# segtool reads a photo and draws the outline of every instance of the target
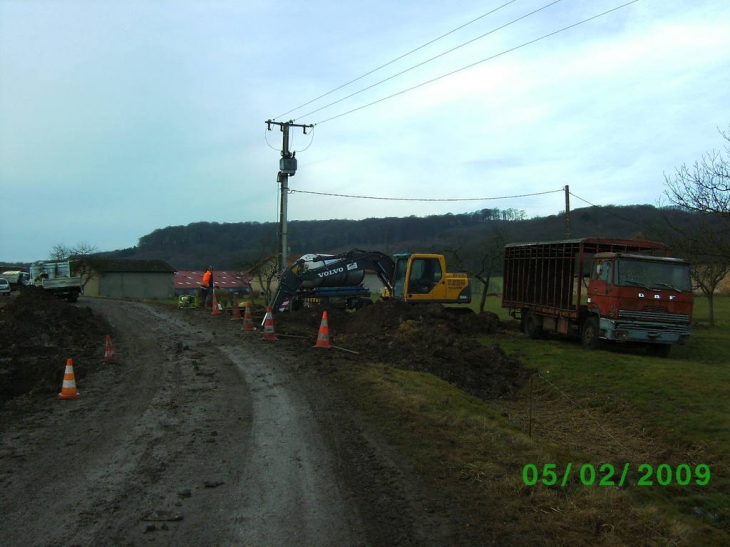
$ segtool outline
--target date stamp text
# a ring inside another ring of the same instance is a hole
[[[524,484],[530,486],[540,483],[546,486],[567,486],[571,477],[575,477],[579,483],[585,486],[624,486],[629,481],[635,481],[636,486],[666,486],[673,485],[682,486],[695,485],[704,486],[710,483],[711,477],[710,467],[706,464],[700,464],[693,466],[686,464],[680,464],[675,467],[665,464],[661,464],[656,467],[647,463],[643,463],[636,466],[626,462],[621,466],[617,466],[607,463],[598,466],[588,463],[580,465],[569,463],[563,468],[559,469],[557,464],[551,463],[544,463],[541,468],[535,464],[527,464],[523,467],[522,474]]]

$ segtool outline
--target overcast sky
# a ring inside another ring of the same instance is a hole
[[[154,229],[197,222],[278,221],[278,171],[282,134],[276,126],[267,132],[266,119],[316,125],[312,131],[291,130],[299,170],[290,180],[289,220],[402,216],[469,212],[485,208],[524,209],[529,217],[555,214],[564,208],[563,186],[570,185],[572,208],[595,205],[659,204],[664,191],[664,174],[724,145],[718,129],[726,130],[730,121],[730,5],[727,0],[641,0],[564,31],[556,32],[622,5],[627,0],[455,0],[451,2],[420,0],[200,0],[142,1],[0,0],[0,261],[28,261],[46,258],[54,245],[90,244],[103,251],[132,247]],[[412,199],[495,198],[469,201],[387,201],[309,194],[303,192]]]

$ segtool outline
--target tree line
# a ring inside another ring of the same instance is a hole
[[[589,237],[652,239],[667,244],[677,257],[685,258],[691,263],[694,286],[708,296],[710,303],[710,324],[714,322],[712,299],[718,285],[730,272],[730,129],[720,133],[725,142],[724,150],[708,152],[692,165],[676,167],[674,173],[665,177],[667,206],[647,205],[586,207],[549,216],[527,219],[524,210],[487,208],[472,212],[442,215],[376,218],[352,220],[290,221],[288,225],[289,254],[322,253],[335,254],[355,248],[378,250],[390,254],[402,252],[430,252],[447,254],[451,261],[483,285],[483,293],[488,292],[491,276],[501,274],[501,255],[504,244]],[[89,256],[164,260],[177,269],[200,269],[212,264],[215,269],[249,269],[259,267],[278,252],[278,223],[241,222],[236,223],[196,222],[183,226],[168,226],[141,237],[136,247],[101,253],[88,253],[88,243],[77,249],[58,244],[51,253],[57,258],[66,255],[77,258]]]
[[[289,221],[288,226],[289,253],[293,255],[309,253],[337,253],[356,248],[379,250],[389,254],[404,252],[442,252],[457,246],[479,248],[487,236],[498,230],[503,231],[506,242],[521,242],[570,237],[633,237],[655,223],[662,223],[664,215],[679,216],[683,211],[670,211],[647,205],[591,207],[570,211],[570,234],[566,233],[566,217],[564,212],[549,216],[527,219],[524,211],[513,209],[485,209],[461,214],[376,218],[352,220]],[[101,253],[114,258],[164,259],[177,269],[201,269],[213,264],[216,269],[239,269],[253,266],[264,257],[278,252],[278,223],[241,222],[237,223],[196,222],[185,226],[174,226],[158,229],[140,238],[137,247]]]

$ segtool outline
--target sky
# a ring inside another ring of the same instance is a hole
[[[284,133],[266,120],[315,126],[306,131],[292,126],[290,149],[297,152],[298,172],[289,179],[288,220],[355,219],[472,212],[487,208],[524,210],[527,217],[554,215],[565,209],[564,186],[569,185],[572,209],[592,205],[664,204],[667,175],[725,144],[719,132],[730,127],[730,4],[727,0],[622,0],[456,0],[447,3],[418,0],[123,0],[0,0],[0,262],[28,262],[47,258],[54,246],[88,245],[104,252],[131,247],[153,230],[197,222],[277,222],[279,213],[278,172]]]

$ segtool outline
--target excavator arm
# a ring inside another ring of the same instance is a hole
[[[287,307],[292,301],[301,296],[305,296],[320,287],[356,287],[362,283],[366,271],[373,271],[379,278],[385,287],[393,292],[394,261],[386,254],[376,251],[367,251],[355,249],[338,255],[306,255],[286,268],[280,277],[278,286],[271,301],[272,312],[276,313]]]

